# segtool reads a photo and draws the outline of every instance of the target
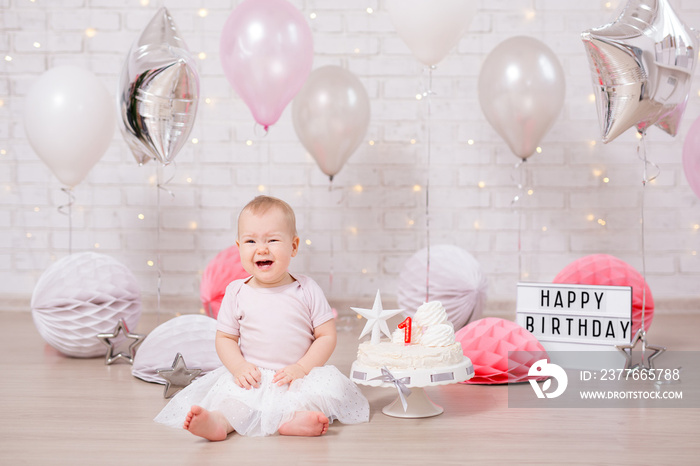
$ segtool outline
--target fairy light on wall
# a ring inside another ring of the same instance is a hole
[[[205,8],[201,8],[200,10],[199,8],[198,15],[199,17],[204,18],[208,16],[208,10]]]
[[[258,188],[257,188],[259,192],[265,192],[266,188],[265,185],[260,184],[259,186],[258,184]]]
[[[479,181],[477,184],[478,187],[483,189],[484,187],[485,189],[486,183],[483,181]]]
[[[353,187],[353,191],[357,192],[358,193],[362,193],[364,189],[362,185],[358,184],[354,186]]]
[[[317,14],[316,12],[312,12],[309,14],[309,18],[312,20],[316,19],[317,18]]]
[[[150,1],[148,0],[140,0],[140,2],[141,6],[145,7],[149,5],[150,3]]]
[[[11,62],[13,58],[9,55],[5,55],[4,59],[6,60],[4,61]]]
[[[415,138],[413,138],[410,140],[410,144],[416,144],[416,142],[417,142]]]
[[[33,47],[37,48],[41,48],[41,43],[38,42],[38,41],[34,41],[36,42],[33,42]]]
[[[141,213],[140,212],[137,216],[137,217],[139,220],[143,220],[145,219],[145,215]]]
[[[192,138],[191,142],[193,143],[191,144],[198,144],[199,141],[198,138]]]
[[[253,141],[251,140],[246,140],[246,142],[245,142],[247,146],[251,146],[253,145]]]
[[[538,146],[536,149],[536,152],[539,154],[543,153],[542,152],[542,148]]]
[[[97,32],[98,31],[94,28],[88,28],[85,30],[85,34],[88,38],[92,38],[96,36]]]
[[[594,214],[588,214],[586,217],[587,220],[591,222],[595,220],[595,218],[596,218]]]
[[[374,146],[375,145],[375,141],[373,140],[369,140],[368,143],[370,146]]]
[[[312,242],[310,239],[306,239],[305,242],[306,245],[309,246],[313,243]]]
[[[149,260],[146,262],[147,266],[152,267],[155,265],[154,261],[150,260]]]
[[[100,243],[94,243],[94,247],[95,249],[99,249],[100,247]]]
[[[421,192],[422,190],[422,186],[417,184],[413,186],[413,192]]]
[[[417,93],[419,94],[416,94],[415,98],[417,99],[415,100],[422,100],[423,96],[421,93]]]
[[[204,51],[200,52],[199,51],[198,55],[197,55],[200,60],[204,60],[208,57],[207,56],[206,52],[202,52]]]
[[[475,143],[476,142],[472,139],[469,139],[467,142],[468,145],[474,145]]]

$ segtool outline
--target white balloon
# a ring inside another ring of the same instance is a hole
[[[458,42],[466,32],[477,10],[476,0],[388,0],[387,7],[393,24],[399,36],[406,44],[418,60],[426,65],[430,66],[438,64]]]
[[[100,80],[90,71],[74,66],[59,66],[46,71],[33,85],[26,97],[24,111],[24,126],[27,137],[34,150],[60,181],[71,188],[80,183],[106,151],[112,139],[116,122],[116,112],[114,100]]]
[[[565,95],[565,82],[564,71],[555,53],[545,44],[536,38],[524,36],[514,36],[503,41],[492,50],[484,61],[479,75],[478,88],[479,103],[487,120],[508,145],[512,152],[518,157],[525,159],[533,154],[541,140],[556,121],[563,107]]]
[[[479,263],[469,252],[456,246],[448,245],[437,245],[430,248],[429,301],[440,301],[445,309],[449,320],[457,330],[470,322],[480,318],[486,299],[488,283]],[[399,307],[405,310],[404,314],[413,317],[418,307],[426,301],[426,291],[427,249],[423,248],[407,260],[400,273],[397,299]]]
[[[296,134],[304,146],[315,159],[322,171],[332,179],[340,170],[362,141],[368,128],[370,116],[370,106],[368,94],[360,80],[351,72],[340,66],[323,66],[313,71],[293,101],[292,118]]]

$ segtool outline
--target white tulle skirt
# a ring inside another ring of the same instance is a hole
[[[173,427],[182,428],[186,416],[192,405],[198,405],[208,410],[222,412],[237,433],[248,436],[265,436],[275,434],[281,425],[289,421],[297,411],[320,411],[332,421],[336,419],[345,424],[355,424],[369,421],[369,404],[356,385],[333,366],[315,367],[306,377],[296,380],[290,385],[278,386],[272,382],[275,371],[267,369],[260,369],[262,375],[260,387],[247,390],[240,387],[236,384],[230,372],[223,366],[197,380],[175,395],[156,417],[154,421]]]

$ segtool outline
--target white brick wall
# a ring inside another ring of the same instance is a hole
[[[296,208],[303,248],[292,267],[315,277],[334,301],[370,302],[378,287],[388,300],[396,295],[398,274],[405,260],[426,244],[425,195],[428,126],[432,133],[430,176],[431,243],[453,243],[475,254],[489,278],[491,307],[513,300],[520,256],[527,280],[549,281],[570,261],[591,253],[612,253],[641,270],[641,165],[636,156],[636,138],[630,130],[608,145],[601,144],[595,106],[591,99],[590,72],[578,32],[611,21],[623,1],[537,0],[483,0],[468,33],[433,73],[432,112],[428,123],[427,100],[415,100],[427,87],[427,75],[394,31],[384,2],[373,0],[294,0],[313,28],[315,44],[315,68],[327,64],[344,65],[361,78],[371,98],[372,118],[365,141],[336,177],[332,187],[297,140],[288,108],[266,137],[256,130],[249,110],[229,86],[217,57],[221,29],[237,0],[1,0],[0,5],[0,59],[0,85],[0,298],[28,298],[40,274],[50,263],[68,254],[69,235],[75,251],[95,249],[123,261],[138,276],[147,299],[156,295],[157,272],[146,262],[161,257],[163,298],[197,304],[200,274],[214,254],[233,244],[237,213],[243,204],[261,191],[285,198]],[[200,143],[188,143],[165,173],[174,197],[161,190],[160,227],[157,222],[156,163],[138,167],[117,130],[106,154],[74,192],[71,234],[67,218],[56,209],[67,201],[60,184],[34,153],[23,135],[23,103],[30,86],[47,68],[71,63],[92,70],[115,95],[122,64],[132,42],[160,6],[168,7],[192,52],[206,52],[206,59],[198,60],[202,100],[192,136]],[[494,46],[513,35],[533,35],[549,45],[559,57],[566,74],[566,104],[560,118],[541,143],[542,153],[530,157],[525,169],[526,188],[534,191],[519,202],[520,214],[511,208],[516,189],[516,159],[481,114],[476,86],[481,63]],[[681,130],[675,139],[652,127],[647,136],[648,155],[662,170],[657,180],[646,188],[645,199],[647,277],[657,302],[679,299],[697,303],[700,296],[700,206],[685,179],[681,162],[682,144],[691,123],[700,115],[700,78],[695,78]],[[671,0],[688,25],[700,28],[700,4],[694,0]],[[89,27],[98,31],[91,39],[83,33]],[[200,7],[209,10],[205,18],[198,16]]]

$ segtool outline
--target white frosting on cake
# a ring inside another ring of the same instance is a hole
[[[443,323],[426,327],[419,340],[419,345],[430,347],[445,347],[455,343],[455,335],[453,326],[447,322],[447,324]]]
[[[423,304],[417,311],[412,321],[411,344],[404,344],[404,329],[396,329],[393,333],[390,341],[385,341],[375,344],[368,342],[361,343],[358,348],[357,360],[360,364],[377,368],[385,367],[390,370],[421,369],[429,369],[461,363],[464,357],[461,344],[455,342],[454,326],[447,320],[447,315],[444,308],[440,302],[436,301]]]
[[[424,369],[457,364],[463,360],[463,352],[460,343],[454,343],[446,347],[430,347],[419,345],[412,345],[398,344],[386,341],[375,345],[368,341],[360,344],[358,348],[357,361],[363,365],[379,368],[385,367],[390,370]]]
[[[440,301],[432,301],[421,305],[417,310],[413,319],[413,325],[420,327],[426,327],[435,325],[448,323],[446,311]]]

